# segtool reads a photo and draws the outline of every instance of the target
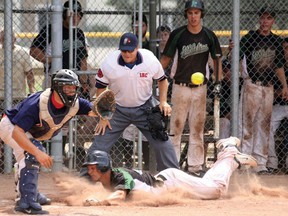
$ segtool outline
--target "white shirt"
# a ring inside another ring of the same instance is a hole
[[[26,76],[25,72],[31,71],[32,67],[32,63],[31,58],[28,52],[22,47],[18,45],[14,45],[13,52],[13,73],[12,71],[13,79],[12,87],[13,89],[13,99],[21,99],[26,97],[27,96],[26,87]],[[0,51],[0,81],[1,79],[0,86],[0,98],[4,98],[4,50],[1,46]]]
[[[131,70],[129,67],[125,66],[119,64],[121,55],[120,50],[115,51],[108,55],[103,62],[96,76],[96,83],[98,82],[105,86],[106,84],[115,94],[116,103],[121,106],[126,107],[135,107],[143,105],[152,95],[153,79],[157,80],[163,78],[164,74],[164,71],[159,61],[151,51],[144,49],[139,49],[138,52],[143,60],[138,64],[136,64]]]

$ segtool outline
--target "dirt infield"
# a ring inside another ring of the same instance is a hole
[[[49,173],[40,173],[40,191],[52,198],[53,203],[49,206],[44,206],[43,209],[48,210],[51,215],[63,215],[118,216],[122,215],[129,216],[168,216],[172,215],[187,216],[197,215],[230,216],[238,215],[245,216],[271,216],[269,215],[281,216],[288,215],[288,175],[259,176],[235,173],[231,179],[231,184],[227,196],[217,200],[196,200],[193,195],[182,191],[174,191],[160,196],[153,196],[145,194],[133,194],[132,199],[124,203],[115,203],[109,206],[91,206],[87,207],[82,205],[83,199],[88,197],[95,196],[99,199],[107,194],[100,185],[93,185],[70,174],[64,173],[55,174]],[[0,215],[17,215],[13,210],[14,204],[13,200],[15,196],[14,187],[13,175],[0,175]]]

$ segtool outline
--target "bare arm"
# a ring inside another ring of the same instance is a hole
[[[167,69],[167,68],[172,60],[172,58],[164,55],[162,55],[160,61],[161,64],[164,70]]]
[[[89,198],[84,201],[84,205],[87,206],[97,206],[106,205],[110,205],[114,203],[120,202],[125,200],[127,195],[127,191],[125,190],[118,190],[112,193],[106,198],[102,200],[98,200],[97,198]]]
[[[213,59],[213,65],[215,70],[213,71],[216,73],[218,72],[218,79],[221,81],[223,78],[222,65],[221,58],[219,57],[215,58],[217,59]],[[214,74],[215,78],[216,76],[216,74]],[[218,65],[218,69],[216,69],[217,67]]]
[[[286,79],[284,71],[284,68],[283,67],[281,68],[276,69],[276,74],[282,85],[282,98],[287,100],[288,98],[288,92]]]
[[[35,85],[35,81],[33,71],[32,69],[26,72],[25,73],[25,74],[27,78],[27,84],[29,88],[29,93],[31,94],[35,92],[36,92]]]
[[[46,57],[47,57],[43,51],[43,50],[40,49],[36,47],[31,47],[30,50],[30,55],[37,60],[43,63],[44,65],[46,62]],[[50,64],[52,60],[52,58],[50,57],[48,57],[48,62],[46,63]]]
[[[161,81],[158,81],[159,95],[160,104],[159,105],[161,111],[165,111],[164,112],[165,117],[166,115],[170,115],[171,113],[171,108],[169,104],[167,102],[167,95],[168,87],[168,83],[167,79],[165,79]]]
[[[37,148],[28,138],[25,133],[23,129],[16,125],[15,126],[12,133],[12,138],[16,141],[18,145],[26,151],[35,156],[39,163],[43,166],[48,168],[52,167],[53,162],[51,157]]]

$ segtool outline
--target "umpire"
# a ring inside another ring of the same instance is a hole
[[[174,148],[170,139],[152,136],[147,123],[147,110],[153,106],[152,101],[152,92],[153,80],[157,81],[159,87],[160,101],[159,107],[165,116],[171,115],[171,108],[167,101],[167,95],[168,83],[162,67],[159,61],[150,50],[143,49],[139,49],[136,35],[129,33],[124,33],[120,40],[119,49],[111,53],[103,62],[96,76],[96,94],[98,95],[108,87],[116,94],[115,98],[116,102],[116,109],[115,113],[110,121],[101,119],[96,127],[96,136],[93,143],[88,152],[95,150],[101,150],[108,153],[127,126],[133,124],[141,131],[155,150],[157,163],[157,169],[160,171],[169,168],[177,168],[179,167]]]

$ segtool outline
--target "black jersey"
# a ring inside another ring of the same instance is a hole
[[[182,27],[175,29],[170,35],[164,50],[163,55],[173,58],[178,49],[178,58],[177,69],[174,78],[175,81],[183,83],[190,83],[191,75],[196,72],[202,72],[206,78],[206,66],[208,61],[209,53],[214,60],[216,58],[216,54],[220,54],[222,57],[222,51],[218,39],[214,33],[210,30],[204,27],[202,29],[198,34],[193,34],[187,30],[187,26],[182,26]]]
[[[85,37],[84,33],[81,29],[77,28],[73,30],[73,59],[74,61],[75,51],[76,53],[76,62],[73,62],[73,68],[78,68],[76,69],[81,70],[81,62],[83,59],[88,57],[87,49],[86,48]],[[37,37],[33,40],[31,47],[36,47],[40,49],[44,52],[49,55],[51,55],[51,44],[52,40],[51,36],[51,25],[49,25],[48,30],[48,36],[47,33],[47,29],[45,25],[44,29],[43,27]],[[62,55],[63,55],[62,60],[62,68],[65,69],[69,69],[69,48],[70,44],[69,39],[69,29],[68,29],[63,26],[62,30],[63,32],[63,37],[62,46],[63,50]]]
[[[247,35],[243,36],[240,42],[240,58],[246,57],[247,67],[248,74],[252,81],[257,81],[268,82],[272,80],[275,76],[275,69],[280,68],[284,66],[284,52],[282,44],[282,39],[278,36],[272,33],[267,36],[260,35],[258,31],[250,31]]]
[[[134,170],[131,170],[123,168],[113,168],[111,172],[111,187],[113,191],[120,190],[126,190],[128,193],[136,186],[134,185],[138,183],[136,182],[141,182],[146,184],[146,185],[154,187],[157,182],[157,181],[154,176],[149,173],[144,172],[141,174]],[[134,180],[139,180],[137,181]]]

